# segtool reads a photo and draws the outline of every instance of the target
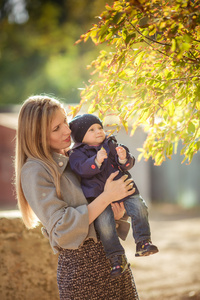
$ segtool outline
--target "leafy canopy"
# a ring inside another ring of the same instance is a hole
[[[171,158],[172,154],[177,152],[178,141],[181,140],[183,145],[181,152],[184,156],[183,161],[191,162],[194,154],[200,149],[200,71],[200,1],[172,0],[167,1],[159,0],[132,0],[128,1],[120,0],[115,2],[112,6],[107,5],[101,15],[99,23],[94,25],[87,33],[83,34],[78,42],[87,41],[90,37],[96,45],[106,42],[110,49],[101,51],[96,60],[92,62],[90,66],[98,78],[91,79],[81,94],[82,99],[79,107],[74,107],[73,115],[77,113],[83,103],[89,103],[89,113],[98,111],[101,118],[111,114],[118,116],[119,122],[113,125],[118,131],[120,125],[125,127],[128,133],[128,124],[131,124],[131,136],[138,126],[143,126],[147,136],[142,149],[137,149],[141,152],[138,159],[143,157],[147,160],[151,157],[155,160],[155,164],[160,165],[166,158]]]

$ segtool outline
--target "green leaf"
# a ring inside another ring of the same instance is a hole
[[[122,14],[122,12],[117,12],[113,18],[112,21],[114,24],[117,24],[121,18]]]
[[[196,146],[197,152],[200,148],[200,141],[196,142]]]
[[[190,133],[190,134],[195,132],[195,125],[191,122],[189,122],[188,127],[188,133]]]
[[[171,50],[173,52],[175,52],[176,48],[176,44],[177,46],[176,41],[175,39],[172,39],[172,43]]]
[[[172,102],[171,101],[168,105],[169,116],[173,116],[174,115],[175,107],[174,103]]]
[[[142,61],[144,54],[144,52],[142,51],[138,53],[135,59],[135,64],[140,65]]]
[[[134,34],[127,35],[125,41],[125,42],[127,45],[130,41],[135,39],[136,37],[136,33],[132,33]]]

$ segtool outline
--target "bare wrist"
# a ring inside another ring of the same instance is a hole
[[[95,162],[96,164],[99,169],[100,169],[100,168],[102,164],[103,163],[99,163],[99,162],[96,157]]]
[[[114,201],[116,200],[114,199],[113,198],[113,194],[112,194],[108,191],[106,191],[104,190],[101,195],[102,195],[104,200],[105,200],[106,203],[110,204]]]
[[[124,165],[127,161],[126,157],[125,159],[120,159],[119,157],[119,163],[123,165],[123,163]]]

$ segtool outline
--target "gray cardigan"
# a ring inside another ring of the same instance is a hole
[[[88,211],[87,207],[88,203],[81,189],[80,182],[77,176],[72,171],[68,163],[69,158],[57,153],[53,153],[53,157],[57,164],[61,177],[60,182],[62,199],[57,198],[56,190],[53,178],[49,170],[42,161],[38,160],[39,159],[28,158],[22,169],[21,178],[22,187],[24,195],[34,212],[45,228],[52,248],[55,253],[59,252],[61,248],[68,249],[76,249],[83,244],[84,241],[90,238],[97,242],[97,238],[93,223],[89,225]],[[119,236],[125,239],[129,229],[130,224],[123,220],[120,220],[118,226]]]

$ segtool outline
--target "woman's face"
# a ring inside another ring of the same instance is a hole
[[[57,109],[51,123],[50,128],[50,132],[49,139],[48,141],[51,149],[56,152],[63,153],[64,151],[64,149],[68,148],[71,144],[71,136],[70,138],[71,131],[69,128],[67,121],[65,112],[61,109]]]

